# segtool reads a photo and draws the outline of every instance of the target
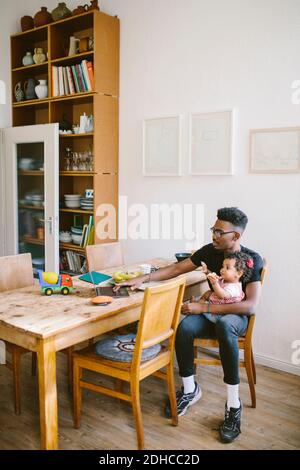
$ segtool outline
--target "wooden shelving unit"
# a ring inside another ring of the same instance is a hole
[[[85,225],[93,214],[95,226],[98,221],[95,210],[102,203],[111,203],[115,208],[117,214],[118,200],[118,131],[119,93],[119,21],[117,17],[113,17],[98,11],[91,11],[11,36],[11,60],[12,104],[13,126],[54,123],[66,120],[72,124],[79,124],[81,114],[94,115],[94,132],[78,134],[59,134],[60,157],[59,174],[60,181],[59,190],[60,201],[64,202],[64,194],[84,194],[86,189],[94,189],[94,212],[80,209],[70,209],[63,207],[59,209],[60,219],[60,230],[69,230],[74,223],[74,215],[81,216]],[[94,87],[92,91],[53,97],[53,67],[80,64],[83,59],[93,62]],[[17,102],[14,93],[15,85],[19,82],[23,83],[30,78],[47,80],[48,88],[48,97]],[[66,148],[70,148],[75,152],[93,151],[93,171],[65,171]],[[92,50],[68,56],[67,47],[71,36],[80,37],[93,37],[94,46]],[[43,63],[23,67],[22,59],[28,50],[32,52],[38,47],[42,47],[48,59]],[[24,187],[34,186],[34,181],[40,181],[35,178],[24,178],[42,176],[45,172],[37,171],[18,171],[18,177],[26,179]],[[79,253],[84,253],[84,248],[71,244],[59,243],[60,250],[69,250]],[[44,244],[42,240],[33,237],[22,240],[27,243]],[[19,205],[20,209],[44,210],[44,207]],[[94,243],[103,243],[103,239],[98,239],[96,234]],[[114,241],[108,238],[107,242]]]
[[[61,211],[60,212],[74,213],[74,214],[78,213],[82,214],[86,214],[93,215],[93,211],[84,210],[80,209],[71,209],[63,208],[59,210]]]
[[[83,253],[85,252],[85,248],[81,247],[78,245],[73,244],[69,243],[60,243],[60,248],[62,249],[74,251],[78,252]]]

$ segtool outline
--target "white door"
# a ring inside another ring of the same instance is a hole
[[[59,272],[59,128],[57,123],[51,124],[14,127],[2,130],[3,136],[4,167],[5,183],[5,202],[4,215],[6,224],[5,229],[5,254],[10,255],[29,251],[32,255],[34,267],[49,271]]]

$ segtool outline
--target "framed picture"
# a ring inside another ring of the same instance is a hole
[[[189,162],[189,174],[194,175],[233,175],[232,155],[233,151],[233,126],[234,110],[221,111],[201,113],[194,113],[190,114],[190,131]]]
[[[179,116],[173,116],[149,119],[145,119],[143,123],[143,175],[148,176],[181,176],[181,150],[182,116],[178,115]]]
[[[300,172],[300,127],[292,127],[288,128],[259,129],[250,130],[250,173],[296,173]]]

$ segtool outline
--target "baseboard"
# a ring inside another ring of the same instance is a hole
[[[258,354],[254,354],[255,362],[257,364],[269,367],[278,370],[290,373],[295,375],[299,375],[300,377],[300,366],[298,365],[294,365],[294,364],[282,361],[266,356]]]
[[[256,365],[261,365],[274,369],[281,371],[287,372],[292,374],[300,376],[300,365],[297,365],[278,360],[264,355],[254,353],[254,357]],[[208,352],[212,352],[212,349],[206,348],[202,348],[204,352],[205,351]],[[240,350],[240,359],[243,359],[243,350]],[[218,350],[214,349],[215,354],[218,355]]]

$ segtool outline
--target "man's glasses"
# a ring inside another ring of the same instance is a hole
[[[216,229],[213,227],[211,227],[210,230],[215,237],[218,238],[224,235],[231,233],[235,233],[235,231],[231,230],[233,231],[224,231],[217,229]]]

